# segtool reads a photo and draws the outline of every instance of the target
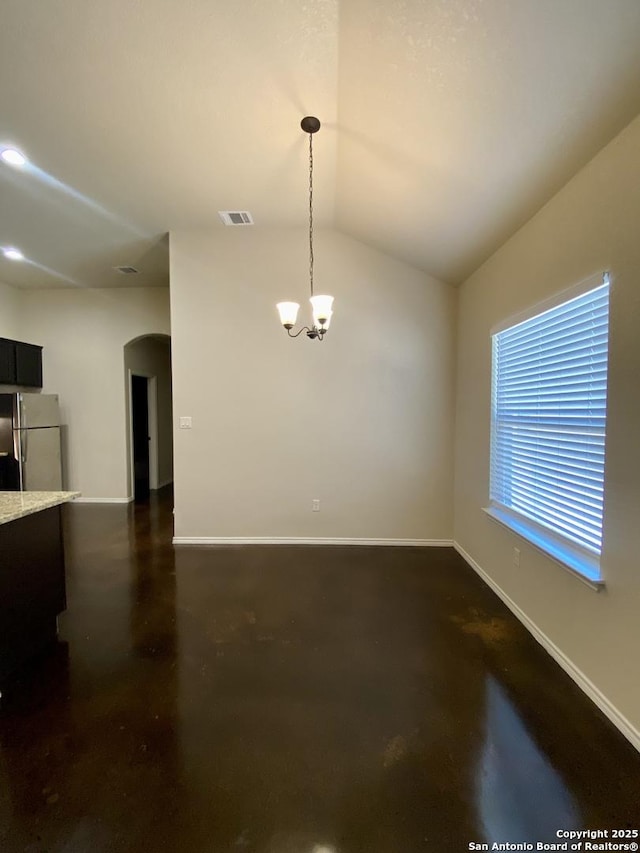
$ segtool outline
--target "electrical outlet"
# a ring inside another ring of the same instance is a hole
[[[179,419],[179,429],[192,429],[192,418],[189,416],[181,416]]]
[[[320,510],[320,500],[318,499],[313,499],[312,502],[312,511],[315,512],[319,512]]]
[[[513,563],[514,567],[519,567],[520,563],[520,549],[514,547],[513,552]]]

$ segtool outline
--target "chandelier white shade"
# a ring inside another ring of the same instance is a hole
[[[294,302],[280,302],[276,306],[280,316],[280,321],[286,329],[290,329],[295,325],[300,305]]]
[[[329,326],[331,317],[333,312],[332,305],[335,297],[328,295],[318,295],[310,297],[310,301],[312,306],[312,313],[314,326],[318,327],[323,326],[326,330]]]

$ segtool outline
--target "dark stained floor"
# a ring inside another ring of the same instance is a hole
[[[78,505],[66,507],[68,609],[60,621],[60,643],[4,691],[0,722],[0,852],[52,853],[397,853],[467,851],[472,843],[558,842],[557,830],[638,828],[640,823],[640,756],[555,664],[453,550],[444,548],[250,547],[172,549],[171,494],[166,491],[147,506]]]

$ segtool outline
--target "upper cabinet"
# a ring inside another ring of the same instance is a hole
[[[16,370],[15,342],[10,340],[0,338],[0,384],[15,384]]]
[[[42,347],[23,342],[0,338],[0,384],[42,388]]]

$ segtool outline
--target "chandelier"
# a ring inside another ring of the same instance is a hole
[[[309,134],[309,272],[312,313],[312,326],[304,326],[294,333],[291,331],[296,324],[297,316],[300,305],[295,302],[281,302],[276,305],[280,316],[280,321],[290,337],[297,337],[304,331],[309,339],[322,341],[329,327],[332,314],[332,304],[335,297],[327,295],[314,295],[313,208],[313,134],[319,130],[321,125],[319,120],[312,116],[307,116],[301,120],[301,129]]]

